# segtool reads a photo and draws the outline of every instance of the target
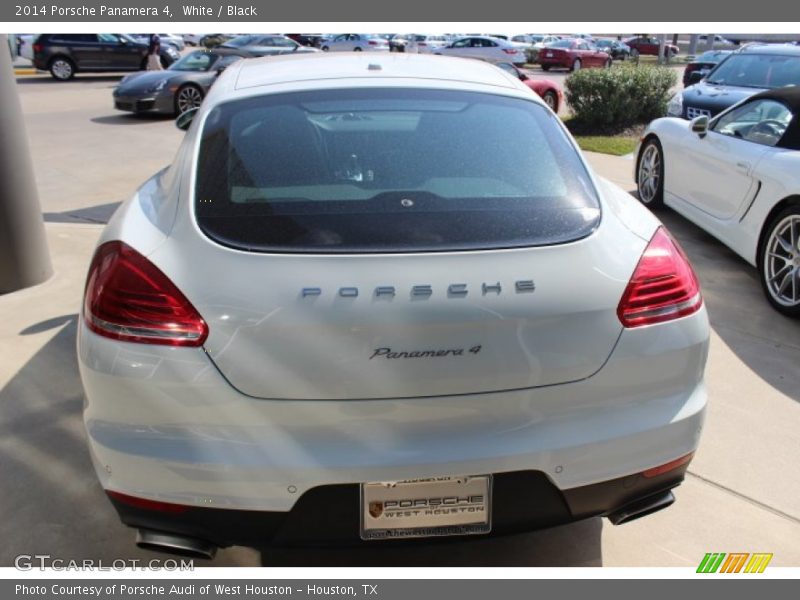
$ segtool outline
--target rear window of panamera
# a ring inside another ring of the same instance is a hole
[[[600,220],[600,206],[587,172],[555,117],[534,101],[482,93],[438,90],[365,88],[267,95],[229,102],[211,109],[203,125],[195,183],[195,213],[199,226],[211,239],[228,246],[254,251],[338,253],[435,251],[504,248],[563,243],[588,236]]]

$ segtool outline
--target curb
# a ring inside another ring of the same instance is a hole
[[[15,68],[13,73],[17,76],[24,75],[35,75],[39,72],[35,69],[33,68]]]

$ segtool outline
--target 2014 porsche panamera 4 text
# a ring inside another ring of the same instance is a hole
[[[81,374],[86,393],[85,422],[98,476],[124,522],[140,530],[140,542],[198,552],[233,544],[365,540],[520,531],[602,514],[619,523],[668,506],[698,443],[706,402],[703,376],[710,330],[696,278],[684,254],[657,220],[626,193],[592,175],[560,121],[527,87],[492,65],[461,59],[407,55],[368,56],[343,54],[243,60],[223,72],[196,115],[173,164],[144,184],[107,226],[89,270],[78,341]]]

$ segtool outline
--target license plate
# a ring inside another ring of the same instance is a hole
[[[548,52],[544,55],[547,57],[551,57],[553,56],[552,52]]]
[[[491,475],[442,477],[389,482],[365,483],[361,485],[361,519],[360,534],[362,539],[367,540],[462,535],[487,533],[491,531]]]

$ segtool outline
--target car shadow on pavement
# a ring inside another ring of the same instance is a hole
[[[97,480],[89,454],[82,419],[83,395],[78,369],[75,346],[77,314],[70,314],[52,318],[25,328],[20,335],[34,335],[61,328],[0,390],[0,479],[3,491],[0,497],[0,512],[3,516],[3,543],[0,547],[0,566],[14,566],[15,556],[43,554],[66,561],[87,559],[100,560],[107,566],[117,559],[148,561],[175,557],[140,549],[134,543],[135,533],[121,523]],[[195,560],[196,566],[230,566],[255,565],[255,558],[242,556],[236,549],[220,553],[215,561]]]
[[[95,223],[104,224],[108,222],[122,202],[113,202],[85,208],[61,212],[47,212],[43,213],[44,222],[55,223]]]
[[[139,125],[145,123],[162,122],[168,120],[173,120],[174,116],[155,113],[148,113],[136,114],[135,113],[123,113],[91,118],[90,121],[94,123],[106,125]]]
[[[602,567],[601,539],[602,519],[593,518],[566,525],[529,533],[486,538],[462,539],[453,541],[439,540],[390,545],[373,545],[366,543],[360,546],[340,547],[278,547],[260,548],[262,566],[275,567],[291,567],[306,566],[321,567],[378,566],[410,567]]]
[[[83,74],[70,80],[69,83],[87,84],[104,82],[115,83],[119,82],[125,74],[109,75],[103,75]],[[17,84],[26,85],[41,85],[45,84],[56,85],[62,85],[67,82],[58,81],[54,79],[48,74],[42,72],[40,76],[19,76],[15,79]]]
[[[786,317],[774,310],[764,296],[757,270],[722,243],[669,208],[661,208],[653,211],[680,243],[688,255],[699,277],[712,328],[739,359],[767,383],[795,401],[800,401],[800,321]]]

